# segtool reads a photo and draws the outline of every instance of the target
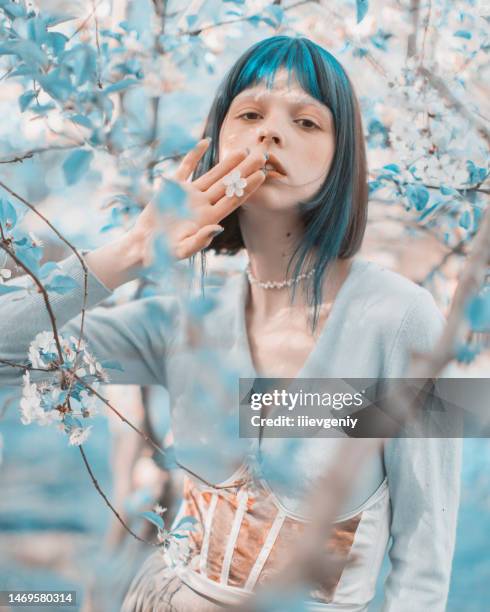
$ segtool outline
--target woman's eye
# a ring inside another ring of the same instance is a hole
[[[239,115],[239,118],[243,118],[247,120],[255,120],[259,118],[260,117],[259,113],[251,111]]]
[[[308,129],[312,129],[319,128],[319,127],[316,123],[309,119],[298,119],[296,122],[301,125],[301,127]]]

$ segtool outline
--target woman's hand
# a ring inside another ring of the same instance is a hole
[[[152,260],[153,244],[155,234],[164,233],[174,255],[178,259],[190,257],[210,244],[216,233],[223,230],[218,223],[247,200],[265,180],[265,174],[262,169],[267,161],[262,153],[237,152],[224,159],[205,174],[194,181],[188,181],[209,146],[208,139],[199,141],[196,147],[185,156],[173,178],[187,191],[187,206],[190,212],[190,218],[182,218],[166,213],[161,213],[153,202],[149,203],[138,218],[134,227],[119,239],[86,255],[86,262],[90,269],[108,288],[113,289],[137,276],[139,268],[150,265]],[[222,179],[235,170],[239,170],[241,175],[247,182],[243,195],[226,196],[226,187]]]
[[[245,151],[234,153],[220,162],[204,175],[192,182],[187,182],[209,146],[209,141],[205,139],[200,141],[196,147],[185,156],[176,173],[174,178],[187,193],[187,206],[190,212],[190,218],[183,218],[167,213],[160,213],[153,202],[149,203],[138,219],[134,227],[130,232],[132,241],[140,245],[139,249],[143,256],[142,265],[151,264],[153,238],[155,234],[163,230],[174,256],[178,259],[188,258],[209,245],[216,234],[224,229],[218,223],[247,200],[250,196],[265,181],[265,173],[261,170],[265,163],[265,157],[261,154],[248,155]],[[222,179],[235,170],[239,170],[242,178],[246,179],[247,183],[242,196],[227,197],[225,193],[226,189]]]

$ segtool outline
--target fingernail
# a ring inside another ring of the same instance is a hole
[[[212,137],[210,136],[206,137],[205,140],[209,143],[213,142],[212,141]]]
[[[224,230],[223,226],[221,229],[213,231],[211,234],[212,237],[214,237],[220,234],[224,231]]]

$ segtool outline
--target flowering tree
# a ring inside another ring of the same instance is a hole
[[[0,356],[1,367],[23,370],[22,423],[60,426],[79,449],[95,486],[122,521],[98,485],[81,446],[89,436],[96,399],[102,402],[162,453],[162,449],[129,422],[104,398],[99,385],[108,381],[117,362],[98,363],[83,340],[83,313],[79,337],[63,337],[57,328],[51,305],[52,297],[72,291],[76,282],[63,273],[37,236],[42,231],[44,242],[73,251],[85,272],[85,300],[87,277],[85,263],[75,244],[96,244],[105,234],[127,228],[151,198],[162,212],[187,215],[185,192],[170,177],[177,161],[196,143],[210,93],[239,50],[264,37],[279,33],[307,35],[333,52],[347,68],[361,96],[371,166],[370,198],[398,216],[410,231],[430,232],[448,248],[445,257],[425,281],[432,283],[449,257],[467,254],[480,227],[483,233],[461,294],[443,360],[471,361],[483,345],[468,342],[473,332],[490,328],[490,291],[481,291],[489,256],[488,225],[483,222],[488,205],[489,184],[488,151],[490,132],[484,106],[488,93],[483,84],[488,82],[488,3],[471,0],[330,1],[326,0],[196,0],[188,3],[162,0],[68,2],[37,2],[0,0],[0,103],[5,120],[0,131],[0,294],[15,293],[18,299],[32,292],[41,294],[51,325],[34,339],[22,364],[10,362]],[[138,296],[151,294],[160,280],[177,292],[187,283],[193,269],[175,265],[163,235],[155,244],[155,262],[140,280]],[[214,304],[207,297],[188,299],[181,295],[189,323],[189,340],[196,343],[195,325]],[[231,381],[226,364],[218,363],[211,347],[203,346],[199,356],[203,381],[211,370]],[[179,536],[184,524],[167,533],[160,513],[145,516],[158,528],[159,545]],[[207,401],[202,393],[195,401]]]

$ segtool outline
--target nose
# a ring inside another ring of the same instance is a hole
[[[271,145],[269,144],[283,145],[283,139],[281,135],[277,131],[272,128],[266,126],[259,128],[258,133],[258,140],[260,144]]]

